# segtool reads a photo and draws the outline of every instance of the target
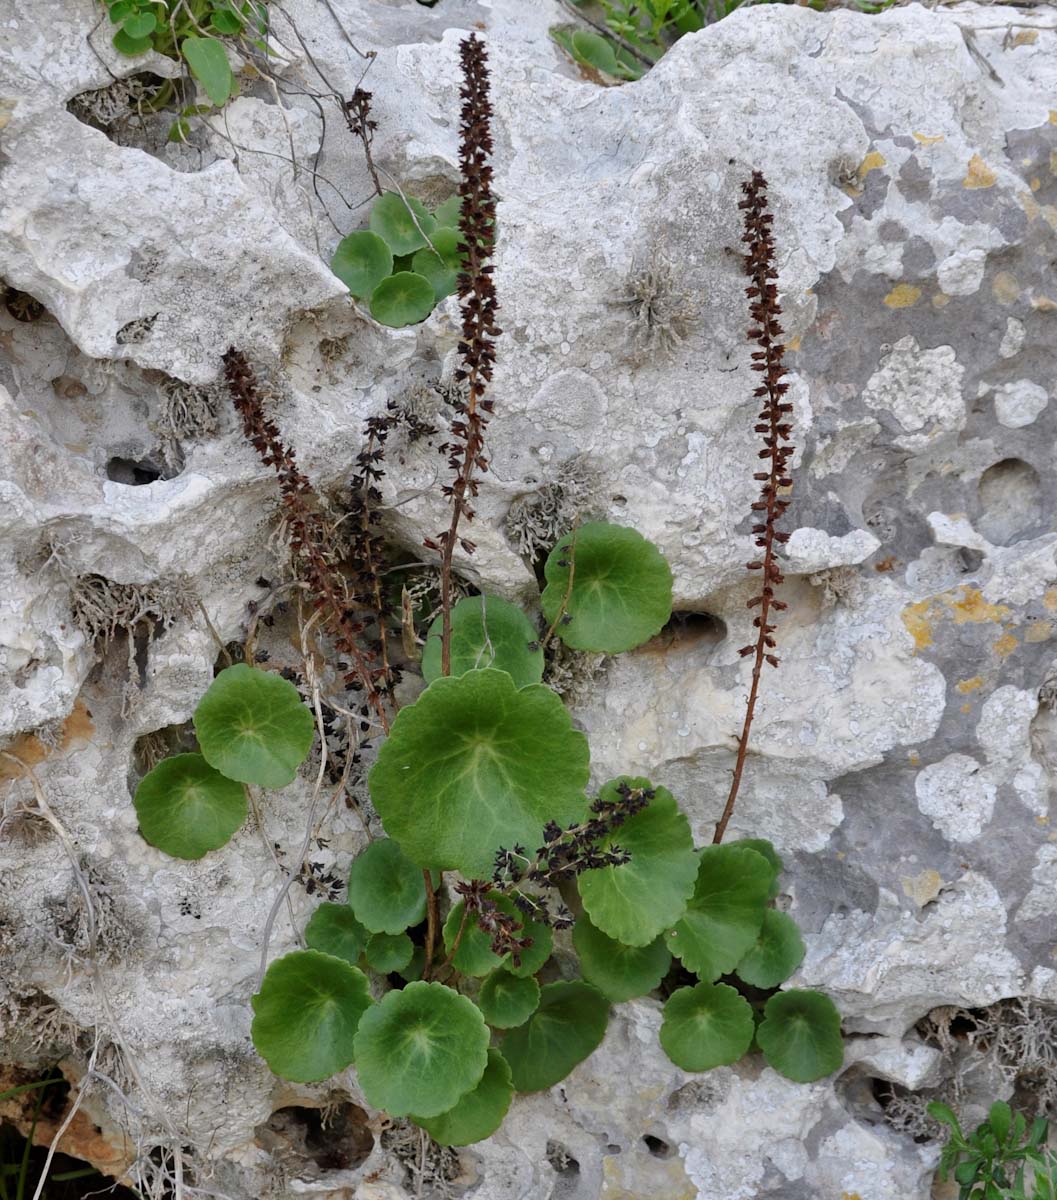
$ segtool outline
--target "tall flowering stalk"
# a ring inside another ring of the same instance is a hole
[[[767,461],[767,469],[754,473],[754,479],[762,483],[760,497],[751,507],[758,522],[751,528],[763,556],[746,564],[748,570],[761,572],[761,590],[747,602],[750,608],[760,608],[752,623],[757,631],[756,640],[740,649],[741,657],[753,656],[751,684],[730,792],[712,842],[721,842],[732,814],[743,773],[751,727],[764,664],[779,666],[774,635],[776,626],[769,623],[772,611],[782,611],[788,606],[775,597],[775,589],[785,580],[775,558],[776,545],[787,542],[790,535],[775,528],[789,506],[788,491],[792,484],[787,463],[794,449],[790,442],[792,406],[786,399],[783,332],[778,320],[781,310],[777,297],[774,241],[771,228],[774,216],[768,210],[766,178],[757,170],[742,187],[744,198],[738,205],[744,214],[745,269],[752,282],[745,292],[750,301],[751,326],[747,335],[759,348],[752,353],[752,369],[764,377],[752,394],[764,402],[754,431],[762,436],[763,447],[757,457]]]
[[[470,501],[479,493],[475,472],[485,472],[489,466],[483,453],[485,428],[494,402],[483,398],[495,365],[495,340],[501,332],[494,322],[498,305],[492,277],[495,230],[496,201],[492,191],[492,169],[488,161],[492,153],[490,87],[485,46],[474,34],[459,44],[463,76],[460,157],[460,230],[465,261],[457,282],[462,314],[462,336],[458,349],[461,364],[454,374],[461,393],[453,403],[458,416],[451,426],[452,440],[444,445],[455,480],[442,489],[453,505],[450,526],[435,539],[426,539],[426,546],[441,552],[442,673],[450,674],[451,644],[452,561],[457,542],[468,554],[475,550],[473,542],[459,535],[460,520],[474,518]]]
[[[308,585],[310,597],[341,652],[349,658],[352,669],[346,681],[362,688],[384,731],[388,732],[389,721],[379,683],[385,684],[385,676],[358,643],[363,627],[352,615],[347,585],[329,549],[329,533],[320,511],[318,497],[310,481],[298,467],[294,454],[283,441],[277,424],[265,415],[258,380],[244,353],[233,348],[224,355],[225,378],[242,421],[244,435],[256,449],[263,463],[273,467],[278,477],[282,506],[290,531],[289,540],[297,566]]]

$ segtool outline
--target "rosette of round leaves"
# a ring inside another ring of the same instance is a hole
[[[756,1030],[756,1040],[768,1064],[781,1074],[797,1082],[813,1082],[837,1071],[843,1063],[843,1047],[840,1015],[830,999],[817,991],[791,989],[772,996],[765,1005],[764,1018]]]
[[[134,803],[141,833],[147,842],[174,857],[194,860],[227,843],[246,818],[247,806],[244,786],[227,778],[208,764],[201,754],[187,753],[170,757],[157,764],[141,781],[136,790]]]
[[[509,954],[501,957],[492,951],[490,936],[481,929],[476,921],[468,920],[463,928],[465,904],[462,900],[452,908],[443,926],[443,936],[446,952],[451,954],[461,927],[462,935],[454,954],[453,965],[461,974],[469,976],[484,976],[502,966],[513,975],[522,977],[535,974],[551,955],[554,935],[548,925],[530,920],[519,912],[511,900],[499,892],[492,891],[487,897],[503,912],[516,918],[522,925],[521,938],[531,938],[532,944],[521,952],[519,965],[514,966]]]
[[[707,846],[699,852],[699,865],[694,892],[683,915],[667,935],[668,948],[690,970],[706,981],[711,982],[732,971],[755,943],[763,923],[773,876],[771,865],[759,853],[735,844]]]
[[[394,256],[408,255],[424,247],[436,226],[436,221],[419,201],[410,197],[405,198],[395,192],[387,192],[380,195],[372,207],[368,220],[370,230],[386,242]]]
[[[237,664],[220,671],[200,701],[194,713],[195,730],[202,753],[208,763],[230,779],[269,788],[280,788],[290,783],[311,746],[315,728],[312,714],[293,685],[276,673]]]
[[[289,953],[269,965],[259,992],[251,998],[254,1015],[250,1033],[255,1047],[277,1076],[294,1082],[305,1083],[325,1079],[348,1066],[354,1059],[354,1037],[361,1019],[372,1003],[365,974],[340,958],[313,949]]]
[[[420,1118],[433,1118],[449,1111],[482,1080],[487,1063],[489,1033],[480,1010],[467,998],[438,983],[415,982],[387,995],[364,1015],[356,1032],[354,1047],[359,1083],[369,1104],[397,1117],[414,1113]]]
[[[464,1146],[487,1138],[500,1127],[509,1107],[513,1094],[510,1068],[500,1052],[494,1048],[488,1050],[487,1064],[480,1082],[462,1097],[452,1109],[435,1117],[429,1118],[412,1116],[411,1120],[425,1130],[436,1143],[446,1146]]]
[[[434,289],[435,299],[438,303],[456,290],[458,277],[465,264],[458,229],[438,227],[430,235],[430,245],[416,251],[412,259],[412,270],[429,280]]]
[[[570,716],[554,692],[540,684],[518,689],[508,673],[490,668],[435,680],[414,703],[400,710],[369,774],[370,796],[390,836],[399,842],[405,854],[421,868],[456,869],[469,879],[489,876],[497,847],[540,844],[543,825],[551,819],[565,825],[583,818],[586,808],[585,787],[588,776],[588,749],[585,737],[573,728]]]
[[[500,598],[481,595],[461,599],[453,608],[451,614],[451,676],[459,676],[468,671],[492,667],[507,672],[519,688],[542,681],[544,660],[536,629],[521,609]],[[428,684],[442,676],[442,644],[443,618],[439,615],[429,627],[422,657],[422,673]]]
[[[539,1006],[541,990],[535,978],[528,976],[516,976],[501,967],[486,978],[477,999],[488,1024],[497,1029],[509,1029],[523,1024]]]
[[[792,975],[804,958],[805,947],[797,924],[788,914],[767,908],[764,913],[763,922],[755,943],[737,965],[736,972],[739,978],[751,986],[766,989],[777,987]]]
[[[655,546],[633,529],[602,522],[588,522],[562,537],[551,552],[544,567],[546,583],[541,600],[547,622],[555,622],[560,639],[573,649],[614,654],[632,649],[657,634],[670,618],[672,599],[672,574],[667,562]]]
[[[702,982],[695,986],[680,988],[671,995],[665,1005],[663,1021],[659,1036],[662,1047],[673,1062],[687,1071],[703,1071],[735,1062],[750,1048],[754,1034],[754,1020],[752,1007],[734,988],[727,985]]]
[[[304,934],[307,947],[345,960],[353,964],[357,963],[371,935],[356,918],[351,908],[346,904],[325,902],[316,909],[305,928]]]
[[[620,777],[603,785],[599,799],[617,801],[621,786],[652,791],[653,798],[598,845],[601,853],[618,846],[630,854],[630,860],[622,865],[601,867],[579,875],[579,892],[589,918],[599,930],[626,946],[646,946],[681,917],[694,890],[699,864],[689,824],[670,792],[642,778]]]
[[[562,981],[542,987],[539,1007],[526,1022],[506,1034],[500,1049],[510,1066],[515,1090],[522,1092],[540,1091],[562,1080],[601,1043],[608,1021],[609,1002],[597,989],[582,981]]]
[[[671,964],[671,955],[662,936],[647,945],[635,947],[625,945],[611,938],[596,928],[586,916],[582,916],[574,926],[572,938],[584,979],[597,988],[612,1002],[622,1002],[646,994],[659,986]]]
[[[397,843],[391,839],[381,839],[370,843],[353,861],[350,867],[348,883],[348,903],[357,920],[373,933],[398,934],[422,921],[426,910],[426,890],[422,871],[407,858]]]

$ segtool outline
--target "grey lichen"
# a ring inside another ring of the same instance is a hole
[[[558,466],[554,478],[517,497],[511,505],[504,520],[504,531],[522,558],[534,563],[545,558],[558,540],[578,522],[599,514],[602,507],[600,493],[600,474],[588,455],[575,455]]]
[[[159,580],[144,584],[125,584],[112,581],[99,574],[85,574],[77,577],[72,585],[70,603],[73,624],[102,652],[121,634],[128,634],[142,627],[151,634],[169,628],[178,617],[191,609],[194,594],[187,582],[181,579]]]
[[[669,259],[656,251],[643,262],[634,265],[626,283],[627,291],[617,302],[630,310],[636,359],[655,353],[670,354],[684,342],[699,315],[700,305],[693,293],[683,287]]]

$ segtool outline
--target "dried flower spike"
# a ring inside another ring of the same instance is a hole
[[[787,604],[775,598],[775,590],[785,579],[776,560],[776,546],[787,541],[790,535],[775,528],[790,504],[788,497],[792,482],[787,465],[795,447],[789,442],[792,426],[792,404],[786,400],[783,332],[778,320],[781,310],[777,298],[775,252],[772,230],[773,217],[768,208],[766,178],[757,170],[742,187],[744,198],[738,204],[744,215],[745,269],[751,281],[745,292],[750,302],[751,325],[747,336],[759,347],[752,352],[752,369],[763,376],[752,394],[763,402],[755,429],[764,444],[757,457],[766,461],[766,469],[754,473],[753,478],[762,483],[760,498],[751,505],[758,522],[751,526],[756,545],[763,554],[746,565],[748,570],[761,572],[761,590],[748,601],[749,608],[760,608],[752,623],[757,631],[756,640],[738,651],[742,657],[753,656],[751,684],[730,792],[712,841],[721,842],[740,786],[763,665],[779,666],[771,612],[784,610]]]
[[[495,323],[497,302],[490,261],[494,250],[496,202],[491,189],[492,169],[488,162],[493,149],[486,49],[476,35],[471,35],[459,45],[463,73],[459,189],[461,205],[459,226],[465,253],[465,270],[457,277],[462,316],[462,336],[458,348],[460,364],[454,375],[462,393],[453,402],[457,415],[451,426],[452,440],[443,447],[455,478],[443,491],[453,502],[450,527],[425,545],[441,551],[442,629],[442,673],[450,673],[452,555],[460,541],[466,553],[473,553],[473,543],[458,535],[460,519],[473,520],[472,498],[477,495],[476,471],[484,473],[489,465],[483,453],[484,433],[493,402],[483,399],[495,362],[494,341],[501,332]]]

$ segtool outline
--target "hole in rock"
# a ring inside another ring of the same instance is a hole
[[[647,1150],[652,1156],[660,1158],[670,1158],[674,1152],[673,1148],[668,1142],[661,1138],[647,1134],[642,1139],[643,1143]]]
[[[5,284],[0,279],[0,290],[3,306],[12,318],[23,323],[29,323],[39,320],[46,312],[45,306],[30,294]]]
[[[288,1167],[298,1160],[304,1163],[314,1163],[321,1171],[355,1169],[369,1157],[374,1145],[374,1138],[368,1126],[368,1115],[363,1109],[353,1103],[341,1103],[321,1109],[298,1106],[284,1107],[273,1112],[266,1122],[255,1129],[255,1140],[259,1146],[280,1158]]]
[[[40,1080],[28,1074],[23,1078],[9,1078],[10,1072],[5,1072],[0,1088],[0,1180],[3,1186],[2,1196],[32,1197],[41,1180],[50,1142],[66,1113],[70,1088],[66,1080],[60,1078],[40,1089],[34,1088],[3,1100],[8,1087],[35,1083]],[[137,1200],[136,1193],[106,1177],[87,1161],[61,1152],[55,1154],[48,1169],[46,1185],[41,1192],[45,1200],[78,1200],[103,1194],[119,1200]],[[34,1145],[27,1148],[27,1133],[35,1124]]]
[[[977,529],[992,543],[1005,546],[1024,540],[1040,524],[1043,515],[1041,482],[1037,471],[1028,462],[1010,457],[994,464],[982,474],[979,484],[980,515],[977,521]]]
[[[868,1079],[874,1100],[882,1112],[885,1122],[897,1131],[910,1137],[917,1144],[928,1144],[944,1138],[942,1126],[928,1115],[927,1106],[930,1100],[936,1097],[933,1091],[915,1092],[900,1084],[881,1078]]]
[[[149,458],[137,459],[114,456],[109,459],[106,465],[106,473],[109,480],[130,486],[141,486],[170,477],[163,466]]]
[[[706,612],[679,611],[673,613],[664,628],[645,645],[645,650],[667,651],[672,649],[709,648],[716,646],[727,637],[727,628],[723,619]]]
[[[580,1168],[578,1160],[560,1143],[553,1141],[548,1141],[546,1148],[546,1160],[559,1175],[570,1175],[579,1174]]]

